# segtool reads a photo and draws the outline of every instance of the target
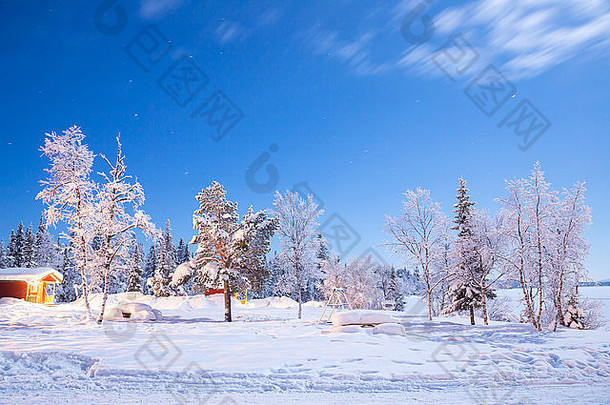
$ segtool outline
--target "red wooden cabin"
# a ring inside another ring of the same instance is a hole
[[[63,278],[62,274],[55,270],[50,268],[8,268],[6,269],[0,269],[0,298],[7,297],[20,298],[30,302],[45,304],[54,304],[55,285],[61,282]]]

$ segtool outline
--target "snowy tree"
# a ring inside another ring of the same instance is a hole
[[[503,231],[507,244],[507,250],[503,258],[503,263],[508,273],[512,274],[521,287],[526,316],[529,322],[538,330],[537,319],[535,315],[534,300],[534,284],[532,268],[532,252],[531,248],[532,226],[529,215],[526,196],[526,181],[522,179],[517,179],[510,181],[506,181],[506,190],[508,195],[504,198],[499,200],[503,205],[501,213],[503,224]]]
[[[386,217],[386,230],[394,239],[386,245],[395,253],[403,254],[408,261],[421,271],[422,280],[424,284],[428,310],[428,319],[432,320],[432,305],[433,295],[438,287],[448,275],[443,272],[444,268],[437,265],[441,244],[446,228],[446,220],[440,209],[439,204],[433,201],[428,190],[419,188],[415,191],[409,190],[404,194],[406,198],[403,204],[403,215],[397,218]]]
[[[188,249],[188,245],[186,244],[182,238],[180,238],[179,241],[178,245],[176,248],[176,266],[189,261],[191,257]]]
[[[400,283],[400,281],[395,268],[391,266],[389,275],[388,290],[387,294],[385,296],[385,300],[393,302],[395,311],[403,311],[404,307],[404,298],[402,289]]]
[[[195,196],[200,205],[193,215],[193,227],[197,232],[190,243],[198,245],[195,256],[191,261],[192,266],[182,266],[183,273],[174,278],[172,285],[184,284],[198,270],[199,287],[224,287],[225,321],[231,321],[231,291],[235,288],[244,288],[249,283],[248,276],[265,271],[265,255],[269,252],[271,238],[277,226],[277,220],[271,217],[264,211],[254,212],[251,207],[245,216],[240,220],[237,203],[227,200],[225,188],[219,182],[214,182]]]
[[[550,228],[547,223],[551,220],[557,199],[557,194],[551,189],[551,185],[546,180],[539,161],[535,165],[531,175],[526,184],[526,198],[528,202],[528,206],[529,216],[532,222],[532,232],[533,256],[534,262],[532,268],[538,296],[538,309],[536,315],[536,324],[539,330],[541,330],[541,318],[545,301],[544,286],[544,279],[545,275],[548,271],[549,262],[545,259],[545,245],[551,242]]]
[[[156,253],[156,247],[154,242],[150,247],[144,263],[143,273],[144,287],[144,294],[152,294],[152,292],[148,286],[148,280],[152,279],[156,273],[157,265],[158,261]]]
[[[326,299],[329,298],[335,288],[341,288],[345,290],[347,281],[345,276],[346,268],[345,264],[341,261],[339,256],[334,252],[332,252],[328,260],[323,264],[322,271],[325,276],[322,286],[322,290]]]
[[[337,255],[334,253],[324,266],[326,277],[323,284],[323,289],[326,296],[329,297],[334,288],[343,288],[351,305],[355,308],[375,309],[380,307],[384,297],[383,291],[381,287],[380,265],[374,260],[372,255],[368,255],[355,259],[350,259],[346,265],[342,263]]]
[[[546,246],[550,263],[550,272],[547,277],[549,292],[554,305],[556,320],[554,324],[554,330],[558,324],[570,327],[565,321],[563,303],[567,300],[573,300],[572,307],[576,307],[578,302],[577,293],[578,282],[585,273],[585,260],[588,250],[588,243],[583,234],[586,226],[591,223],[590,209],[584,202],[586,189],[584,183],[576,183],[572,190],[564,189],[560,200],[557,205],[557,212],[552,217],[551,226],[552,230],[551,235],[552,246]]]
[[[76,270],[74,261],[72,260],[71,251],[68,247],[64,247],[61,249],[59,265],[57,266],[57,270],[62,273],[63,277],[62,283],[56,287],[56,298],[58,302],[70,302],[75,300],[78,298],[77,293],[78,290],[83,290],[78,287],[82,284],[82,280],[80,280],[80,276]]]
[[[25,246],[25,234],[23,230],[23,224],[21,221],[17,227],[17,231],[11,230],[9,241],[7,248],[7,254],[8,262],[10,267],[25,267],[25,256],[24,252]]]
[[[457,202],[454,206],[454,226],[451,230],[457,230],[457,237],[452,254],[454,261],[449,278],[451,283],[449,294],[452,301],[447,311],[461,311],[467,309],[470,313],[471,324],[475,325],[475,314],[474,309],[480,306],[482,302],[481,292],[477,288],[473,281],[481,270],[478,265],[475,254],[476,243],[474,239],[473,222],[473,207],[475,203],[471,201],[466,186],[466,181],[460,177],[457,193]]]
[[[452,311],[470,310],[471,324],[474,324],[474,308],[482,308],[484,325],[488,325],[487,301],[496,298],[494,287],[504,274],[498,263],[503,249],[504,242],[497,221],[492,220],[487,212],[471,209],[468,215],[468,233],[462,237],[458,236],[453,253],[456,265],[454,269],[450,291],[452,303],[445,313]]]
[[[34,236],[33,231],[31,223],[25,233],[23,248],[23,266],[29,268],[33,268],[37,266],[34,260],[34,253],[35,245]]]
[[[0,269],[6,268],[10,267],[7,255],[5,244],[3,239],[1,240],[0,241]]]
[[[100,173],[104,181],[99,188],[98,197],[94,208],[96,234],[101,237],[102,246],[94,257],[94,261],[103,274],[103,293],[101,307],[97,322],[102,323],[109,290],[109,280],[112,275],[117,276],[117,273],[128,259],[128,252],[135,237],[134,230],[140,229],[148,236],[154,236],[156,231],[148,215],[138,208],[144,203],[144,192],[139,182],[131,181],[132,177],[126,173],[125,157],[123,153],[119,137],[117,137],[117,151],[116,158],[112,162],[104,155],[100,155],[108,166],[108,173]]]
[[[169,219],[168,219],[163,233],[160,238],[156,243],[156,247],[155,252],[157,260],[154,276],[148,280],[148,286],[151,292],[157,297],[166,297],[171,295],[175,295],[175,291],[169,286],[172,280],[172,275],[176,267],[176,250],[171,233],[171,228]]]
[[[37,267],[49,267],[57,269],[62,260],[61,255],[61,250],[54,241],[52,236],[48,230],[44,217],[42,214],[41,216],[37,231],[34,238],[33,255],[33,261]]]
[[[502,216],[503,220],[503,231],[508,243],[508,249],[503,258],[503,264],[521,286],[527,320],[538,330],[542,330],[542,323],[549,323],[551,330],[564,323],[564,302],[577,296],[578,281],[585,275],[584,261],[588,250],[588,244],[583,234],[586,227],[591,222],[590,209],[584,204],[585,183],[577,183],[572,190],[564,190],[562,194],[557,193],[546,180],[539,161],[537,162],[529,177],[506,182],[507,196],[500,200],[503,204]]]
[[[127,261],[128,268],[127,283],[127,292],[142,292],[142,279],[143,267],[142,265],[144,258],[143,246],[135,241],[132,241]]]
[[[298,302],[298,319],[302,318],[302,300],[303,292],[309,280],[320,280],[321,274],[316,255],[316,230],[318,226],[317,219],[323,212],[313,200],[310,194],[305,201],[296,193],[287,191],[284,195],[276,192],[274,201],[275,213],[279,222],[278,230],[281,246],[279,257],[284,272],[279,282],[279,289],[284,292],[293,294]]]
[[[325,276],[323,269],[324,264],[330,259],[330,252],[327,241],[319,231],[315,236],[314,243],[315,259],[317,270],[315,276],[307,280],[307,284],[305,289],[305,293],[303,299],[306,301],[314,300],[319,301],[324,299],[324,294],[322,290],[322,286]]]
[[[45,169],[49,177],[41,182],[43,189],[37,196],[47,207],[45,214],[47,225],[54,225],[61,221],[66,221],[70,232],[63,236],[68,239],[71,252],[82,281],[81,285],[87,313],[91,317],[88,293],[87,267],[90,251],[91,229],[87,224],[92,214],[95,191],[94,183],[90,180],[90,176],[94,155],[83,142],[84,135],[79,127],[74,126],[59,135],[54,132],[46,135],[45,142],[41,150],[51,161],[50,167]]]

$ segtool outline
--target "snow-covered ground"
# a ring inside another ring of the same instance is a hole
[[[469,326],[467,318],[455,317],[438,318],[429,323],[423,317],[425,306],[412,297],[405,313],[392,313],[406,329],[406,337],[372,333],[373,329],[362,329],[354,333],[329,333],[330,325],[315,325],[322,312],[320,305],[311,302],[304,309],[304,320],[296,320],[295,302],[286,298],[253,300],[244,305],[234,300],[234,323],[223,323],[222,296],[156,298],[131,294],[120,294],[109,297],[108,309],[126,302],[140,301],[163,313],[163,320],[154,322],[132,321],[109,321],[100,326],[85,320],[82,302],[48,307],[11,299],[0,299],[0,403],[160,403],[173,404],[336,403],[534,403],[610,403],[610,331],[608,327],[589,331],[562,329],[555,333],[534,331],[526,324],[493,322],[488,326]],[[606,317],[610,318],[610,287],[585,287],[581,293],[604,301]],[[518,301],[518,290],[505,290],[500,293]],[[100,306],[97,296],[92,306]]]

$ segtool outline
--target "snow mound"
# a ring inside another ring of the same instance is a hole
[[[406,335],[406,331],[403,325],[396,323],[384,323],[375,326],[372,332],[374,334],[378,334],[395,335],[402,336]]]
[[[321,301],[308,301],[303,304],[303,306],[308,307],[317,308],[321,308],[325,306],[325,302]]]
[[[362,328],[358,325],[349,325],[345,326],[335,325],[330,328],[327,332],[328,333],[356,333],[360,332]]]
[[[154,309],[146,304],[133,302],[119,305],[115,308],[111,308],[105,315],[104,318],[108,320],[134,320],[155,321],[162,320],[162,315],[161,311]]]
[[[243,307],[250,308],[260,308],[269,307],[283,309],[295,308],[299,305],[296,301],[288,297],[270,297],[262,299],[257,299],[249,300]]]
[[[367,310],[354,310],[350,311],[340,312],[333,315],[332,320],[333,325],[343,326],[344,325],[372,325],[388,323],[396,323],[396,319],[386,312]]]

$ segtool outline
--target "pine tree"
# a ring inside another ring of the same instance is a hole
[[[7,248],[7,255],[10,267],[24,267],[25,262],[24,251],[25,237],[23,229],[23,224],[24,223],[20,222],[15,233],[12,229],[10,234],[9,244]]]
[[[176,294],[169,285],[172,279],[172,274],[176,268],[176,250],[171,233],[170,221],[167,219],[165,230],[156,244],[156,251],[157,263],[154,275],[148,282],[149,287],[153,294],[158,297],[165,297]]]
[[[23,252],[23,266],[29,268],[37,267],[34,259],[34,253],[35,243],[32,225],[30,224],[25,233],[24,239]]]
[[[193,213],[193,227],[197,232],[190,243],[198,245],[192,268],[194,272],[198,270],[199,287],[224,287],[225,321],[232,322],[231,305],[231,291],[235,288],[243,288],[249,284],[249,278],[255,276],[259,278],[259,274],[265,271],[265,255],[269,252],[270,240],[277,226],[277,220],[271,217],[264,211],[254,212],[251,207],[246,215],[240,220],[237,203],[227,199],[224,187],[219,182],[213,182],[210,186],[202,190],[196,197],[200,207]],[[192,276],[184,273],[181,280],[187,280]]]
[[[157,260],[156,247],[154,243],[150,247],[147,255],[145,260],[142,277],[144,282],[144,294],[153,294],[149,287],[149,279],[152,283],[152,279],[156,272],[158,259]]]
[[[403,311],[404,307],[403,296],[399,283],[399,280],[395,269],[392,265],[389,278],[389,293],[387,299],[394,302],[394,311]]]
[[[180,238],[179,241],[178,245],[176,249],[176,266],[189,261],[190,259],[190,254],[188,249],[188,245],[186,244],[182,238]]]
[[[37,231],[34,238],[33,261],[37,267],[46,267],[57,268],[61,263],[61,252],[58,246],[53,241],[53,239],[46,226],[43,214],[41,216]]]
[[[142,278],[143,270],[142,265],[144,257],[143,248],[141,244],[137,243],[133,243],[131,248],[129,252],[127,286],[127,292],[142,292]]]
[[[3,269],[8,267],[7,264],[8,261],[6,255],[6,251],[5,244],[3,239],[1,239],[0,242],[0,269]]]
[[[452,283],[449,294],[452,301],[451,307],[454,312],[469,309],[471,324],[475,325],[474,309],[480,305],[481,299],[481,294],[475,287],[471,281],[470,273],[476,266],[476,262],[472,248],[473,233],[471,208],[476,204],[470,200],[466,186],[466,181],[460,176],[456,197],[458,202],[454,206],[454,222],[455,226],[450,229],[458,231],[457,239],[455,245],[455,255],[457,258],[451,279]]]
[[[77,296],[77,292],[82,281],[78,275],[73,259],[72,261],[70,250],[66,247],[64,247],[61,252],[61,257],[60,264],[58,271],[62,273],[63,277],[62,283],[56,287],[56,297],[59,302],[71,302],[78,298]]]

